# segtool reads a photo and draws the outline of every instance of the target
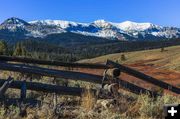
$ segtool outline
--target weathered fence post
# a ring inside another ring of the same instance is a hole
[[[120,69],[118,68],[113,68],[109,69],[106,69],[103,74],[102,85],[103,90],[105,90],[105,93],[111,93],[109,94],[114,96],[112,97],[116,97],[117,94],[118,96],[118,92],[119,86],[117,80],[121,73]]]
[[[9,77],[1,87],[0,90],[0,99],[3,99],[4,97],[5,92],[6,92],[13,80],[13,78]]]
[[[26,100],[26,93],[27,91],[26,80],[24,80],[22,86],[21,85],[20,99],[20,104],[19,105],[20,111],[19,115],[22,117],[28,116],[27,115],[26,108],[27,108],[24,104],[24,103]]]
[[[20,97],[21,101],[24,101],[26,98],[27,87],[26,86],[26,81],[24,80],[22,85],[21,88],[21,92]]]
[[[55,111],[57,104],[57,94],[55,93],[53,93],[53,108]],[[53,82],[53,84],[57,84],[56,81],[56,77],[54,77]]]

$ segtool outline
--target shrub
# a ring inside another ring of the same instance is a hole
[[[121,54],[121,61],[125,61],[126,59],[125,54]]]

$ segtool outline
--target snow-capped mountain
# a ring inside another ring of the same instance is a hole
[[[39,20],[27,22],[23,20],[13,17],[4,21],[0,26],[0,34],[6,34],[6,33],[10,34],[12,33],[16,35],[17,34],[26,37],[44,37],[50,34],[69,32],[71,32],[85,35],[90,36],[104,37],[107,38],[123,40],[152,40],[168,38],[180,38],[180,30],[179,28],[169,27],[164,27],[160,26],[150,23],[139,23],[128,21],[127,21],[120,23],[116,23],[110,22],[103,20],[98,20],[91,23],[81,23],[69,21],[57,20]]]
[[[23,20],[13,17],[11,18],[10,18],[4,21],[0,26],[1,29],[7,29],[11,31],[16,31],[18,29],[25,29],[26,26],[30,26],[31,25]]]
[[[128,21],[126,21],[118,24],[117,22],[116,26],[120,29],[124,30],[125,31],[143,31],[148,29],[159,28],[157,29],[163,28],[157,25],[155,25],[151,23],[139,23]]]

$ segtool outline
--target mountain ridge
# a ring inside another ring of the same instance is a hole
[[[165,39],[176,38],[180,38],[180,28],[172,27],[164,27],[150,23],[140,23],[129,21],[127,21],[119,23],[110,22],[103,20],[97,20],[93,22],[89,23],[83,23],[70,21],[58,20],[36,20],[28,22],[25,21],[21,19],[14,17],[13,17],[6,20],[1,24],[0,25],[0,34],[2,32],[6,34],[10,35],[13,33],[17,33],[22,35],[20,36],[29,37],[46,37],[47,35],[60,33],[69,32],[80,34],[88,36],[93,36],[106,38],[111,39],[126,40],[124,41],[135,40],[148,40]]]

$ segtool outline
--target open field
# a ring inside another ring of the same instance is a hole
[[[146,50],[142,51],[129,52],[121,53],[111,54],[98,57],[97,58],[87,59],[79,61],[80,62],[97,63],[104,63],[108,59],[112,60],[117,61],[123,64],[135,64],[142,63],[148,65],[152,65],[157,68],[160,69],[165,69],[177,71],[180,71],[180,46],[171,46],[173,47],[168,47],[162,52],[161,53],[161,49]],[[124,54],[125,56],[125,60],[123,61],[121,61],[121,55]]]
[[[158,79],[166,82],[175,86],[180,87],[180,46],[172,46],[174,47],[169,47],[165,48],[163,52],[161,52],[161,49],[157,49],[141,51],[129,52],[123,53],[119,53],[102,56],[95,58],[91,59],[87,59],[79,61],[79,62],[94,63],[104,63],[108,60],[107,59],[113,60],[117,62],[121,63],[138,70],[143,72],[144,73],[154,77]],[[145,86],[150,88],[154,89],[157,87],[151,86],[143,81],[140,80],[134,77],[126,75],[125,73],[122,73],[121,78],[128,81],[135,83],[139,85]],[[89,72],[97,74],[101,74],[104,72],[102,71],[89,71],[91,70],[85,71],[83,68],[83,72]],[[124,54],[125,58],[122,62],[121,56],[122,58],[122,54]]]

